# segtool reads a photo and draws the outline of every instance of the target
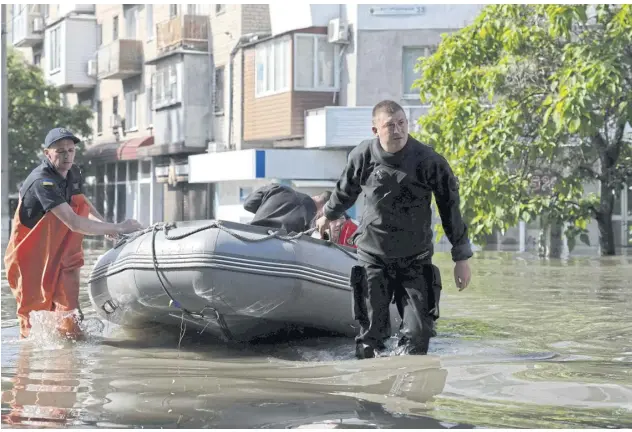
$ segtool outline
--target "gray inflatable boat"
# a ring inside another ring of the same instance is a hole
[[[180,327],[183,321],[191,328],[233,341],[248,341],[289,328],[314,328],[346,336],[355,336],[359,328],[352,314],[352,292],[349,281],[352,267],[357,263],[355,250],[311,237],[306,233],[289,235],[285,231],[224,221],[207,220],[155,225],[125,238],[97,260],[89,280],[89,295],[94,308],[102,318],[123,327],[140,329],[156,323]],[[393,305],[391,316],[393,330],[398,324],[398,315]]]

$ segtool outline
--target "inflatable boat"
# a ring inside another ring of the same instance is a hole
[[[93,307],[102,318],[122,327],[139,328],[160,324],[181,327],[185,321],[187,326],[229,340],[243,342],[270,335],[289,328],[312,328],[346,336],[355,336],[359,328],[352,312],[351,268],[357,263],[355,249],[311,237],[308,233],[288,233],[267,228],[217,220],[160,223],[126,237],[96,261],[89,279],[89,294]],[[392,313],[392,328],[396,328],[398,313]]]

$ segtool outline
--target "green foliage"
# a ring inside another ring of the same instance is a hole
[[[565,231],[573,246],[576,236],[587,243],[586,226],[590,218],[611,217],[612,210],[599,196],[584,197],[584,187],[587,182],[598,180],[607,185],[610,191],[617,191],[632,178],[629,137],[623,134],[625,124],[632,121],[632,5],[596,5],[592,14],[588,5],[491,5],[485,8],[472,25],[444,38],[436,53],[417,64],[423,72],[415,85],[419,89],[422,101],[431,104],[430,112],[420,119],[421,131],[417,137],[432,146],[449,160],[460,180],[463,215],[470,224],[473,243],[483,244],[494,229],[505,230],[523,220],[527,222],[538,216],[546,215],[549,221],[570,222],[571,228]],[[558,178],[552,189],[536,194],[532,189],[537,172]]]
[[[66,127],[80,137],[90,136],[92,132],[89,122],[93,115],[91,110],[87,107],[78,105],[71,108],[61,106],[61,94],[57,88],[45,82],[42,70],[38,67],[26,63],[19,53],[9,47],[7,55],[8,91],[8,120],[9,157],[11,162],[10,175],[10,191],[17,192],[17,184],[25,179],[32,169],[39,164],[42,156],[41,146],[48,131],[55,127]],[[79,143],[77,157],[81,154],[82,143]]]

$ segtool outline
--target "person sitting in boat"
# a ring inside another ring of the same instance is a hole
[[[136,220],[127,220],[121,223],[107,223],[83,193],[83,178],[80,170],[74,163],[76,144],[81,141],[65,128],[54,128],[47,134],[43,148],[45,158],[41,165],[34,169],[20,187],[18,203],[4,260],[7,280],[17,303],[17,315],[22,339],[29,335],[31,326],[29,320],[31,311],[72,312],[79,309],[80,269],[84,263],[82,243],[84,235],[114,235],[131,233],[143,228]],[[56,327],[63,335],[73,338],[81,337],[81,332],[73,316],[63,317]]]
[[[285,230],[289,233],[292,232],[297,233],[309,230],[314,219],[332,194],[329,190],[315,196],[311,196],[297,191],[288,186],[274,183],[262,187],[254,191],[247,197],[243,205],[244,209],[256,215],[249,224],[253,225]]]

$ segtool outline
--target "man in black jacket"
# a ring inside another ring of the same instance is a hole
[[[331,196],[331,192],[327,191],[313,197],[296,191],[290,187],[279,184],[271,184],[262,187],[251,193],[244,202],[244,209],[256,214],[250,224],[279,229],[285,229],[288,233],[293,232],[297,233],[307,231],[310,227],[318,212],[322,210],[325,203]]]
[[[441,279],[438,268],[432,264],[433,242],[431,201],[434,194],[445,232],[452,245],[452,258],[455,263],[455,280],[460,290],[466,289],[471,277],[468,260],[472,255],[467,229],[459,209],[460,200],[457,180],[446,160],[432,149],[409,136],[407,119],[402,107],[395,102],[386,100],[379,103],[373,109],[373,131],[377,138],[362,142],[350,152],[347,165],[331,197],[324,207],[324,214],[316,224],[321,233],[347,209],[353,205],[361,192],[365,193],[365,209],[355,242],[358,250],[359,266],[352,270],[352,284],[354,288],[354,313],[362,328],[356,339],[356,355],[360,358],[374,357],[376,350],[384,349],[384,343],[390,334],[389,302],[393,299],[402,318],[400,345],[408,354],[427,354],[430,339],[434,333],[434,322],[439,316],[439,300],[441,288]]]

